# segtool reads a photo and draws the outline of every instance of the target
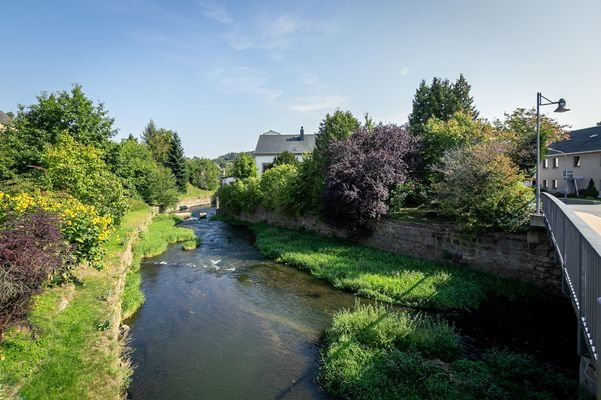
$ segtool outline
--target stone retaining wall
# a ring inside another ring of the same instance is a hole
[[[558,292],[561,287],[561,269],[555,261],[554,253],[545,230],[538,228],[522,233],[501,233],[471,234],[462,232],[451,224],[442,224],[420,223],[397,220],[383,220],[374,225],[373,234],[359,243],[381,249],[424,259],[448,261],[505,277],[518,279],[551,289]],[[304,216],[297,218],[282,215],[262,208],[253,213],[242,213],[232,217],[254,223],[263,222],[280,227],[297,230],[306,230],[328,236],[346,237],[345,231],[331,227],[314,216]]]

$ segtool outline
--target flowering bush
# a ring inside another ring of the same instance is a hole
[[[0,192],[0,221],[4,220],[12,211],[18,215],[40,210],[50,212],[58,216],[60,229],[65,238],[74,245],[74,256],[78,262],[86,261],[96,264],[101,258],[102,254],[100,246],[108,237],[111,232],[111,217],[100,215],[94,206],[83,204],[76,199],[68,195],[64,195],[33,193],[21,193],[14,195]]]

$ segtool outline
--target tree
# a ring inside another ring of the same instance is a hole
[[[483,141],[485,137],[490,136],[491,126],[484,121],[475,120],[470,114],[461,111],[457,111],[449,120],[445,121],[441,120],[436,117],[430,118],[424,127],[421,136],[421,150],[422,160],[428,182],[433,182],[438,180],[440,175],[432,169],[439,164],[447,151]]]
[[[360,234],[370,220],[376,220],[387,213],[388,207],[389,190],[393,185],[404,182],[408,175],[408,166],[406,159],[414,149],[414,140],[407,130],[394,124],[384,125],[380,123],[370,133],[367,127],[362,127],[345,140],[334,141],[330,146],[329,155],[331,162],[329,166],[322,201],[322,207],[325,218],[336,225],[348,228],[352,234]]]
[[[175,178],[177,187],[180,192],[185,192],[188,180],[186,166],[186,161],[183,149],[179,135],[174,131],[171,140],[171,145],[167,156],[166,167],[170,169]]]
[[[15,138],[13,145],[13,158],[15,162],[14,168],[20,173],[30,171],[32,166],[40,166],[43,148],[48,145],[53,145],[57,143],[59,135],[66,134],[73,138],[75,142],[100,148],[105,150],[110,144],[109,139],[115,135],[117,130],[113,128],[113,119],[109,117],[102,103],[95,104],[84,94],[81,86],[76,84],[70,92],[62,91],[49,94],[43,92],[37,98],[37,103],[27,107],[20,105],[17,114],[12,122],[12,128]]]
[[[138,195],[146,202],[151,205],[155,205],[161,207],[168,207],[177,200],[177,190],[175,180],[171,171],[156,162],[147,146],[130,136],[117,145],[111,152],[109,165],[114,173],[122,179],[126,188],[130,191],[131,195]]]
[[[253,158],[250,154],[246,153],[241,153],[234,159],[231,175],[232,176],[238,179],[243,179],[251,177],[257,177],[257,172],[255,162]]]
[[[510,147],[508,153],[512,160],[519,168],[522,172],[531,175],[536,167],[536,113],[535,109],[527,110],[523,108],[518,108],[510,114],[505,114],[505,119],[495,121],[495,140],[502,143],[508,143]],[[546,155],[548,146],[557,141],[563,140],[567,137],[566,126],[559,123],[545,115],[540,115],[540,121],[541,159]]]
[[[505,153],[502,145],[491,143],[482,143],[472,147],[467,146],[449,151],[445,156],[439,170],[444,178],[434,186],[441,212],[457,220],[467,231],[515,231],[527,224],[534,200],[532,190],[522,184],[526,177]]]
[[[332,114],[327,114],[320,124],[318,132],[315,141],[315,147],[310,158],[305,156],[301,165],[299,173],[301,177],[297,194],[298,196],[297,200],[302,212],[310,211],[313,212],[318,212],[321,205],[321,198],[324,188],[327,171],[330,161],[330,146],[333,142],[347,139],[359,128],[360,124],[350,111],[345,111],[337,110]]]
[[[112,174],[102,158],[103,152],[94,146],[77,143],[70,135],[59,135],[57,143],[47,148],[43,155],[43,162],[46,168],[43,174],[40,178],[47,188],[57,191],[63,191],[71,195],[85,204],[94,205],[102,215],[107,215],[111,217],[115,225],[119,224],[128,207],[126,199],[126,193],[119,178]]]
[[[263,194],[263,206],[282,212],[287,212],[289,204],[289,187],[294,181],[297,174],[297,167],[290,164],[282,164],[265,171],[261,177],[260,186],[261,191]]]
[[[142,134],[142,141],[147,145],[151,152],[154,159],[161,165],[166,166],[169,152],[171,148],[172,140],[175,133],[176,132],[162,128],[158,129],[152,119],[151,119],[145,128]]]
[[[467,81],[462,73],[461,73],[458,79],[453,86],[453,91],[454,95],[457,100],[459,107],[459,111],[469,115],[474,119],[478,119],[479,113],[473,103],[473,98],[470,94],[471,87]]]
[[[299,162],[296,157],[292,152],[288,151],[283,151],[275,157],[273,163],[272,163],[274,167],[276,166],[288,164],[289,165],[298,166]]]
[[[412,132],[417,136],[421,135],[426,124],[430,118],[435,117],[442,121],[446,121],[452,117],[456,112],[461,111],[471,115],[473,118],[477,118],[478,113],[473,104],[473,99],[470,95],[470,86],[462,73],[459,78],[455,83],[451,83],[448,79],[443,79],[436,77],[433,78],[431,85],[427,85],[424,79],[422,80],[414,96],[412,113],[409,116],[409,124]]]
[[[151,205],[157,206],[162,210],[176,204],[178,199],[178,194],[176,184],[176,180],[171,171],[165,167],[156,164],[156,168],[152,169],[145,177],[145,183],[141,190],[141,194],[146,202]]]
[[[205,158],[200,158],[194,157],[194,158],[186,160],[187,169],[190,183],[199,188],[207,190],[216,190],[219,186],[220,169],[213,161]]]

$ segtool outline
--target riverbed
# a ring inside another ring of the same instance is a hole
[[[184,226],[194,229],[201,241],[200,247],[192,251],[183,251],[180,244],[171,246],[165,254],[144,261],[141,270],[146,303],[128,323],[131,327],[131,358],[136,369],[127,396],[132,399],[328,399],[316,383],[320,346],[324,331],[330,325],[332,315],[342,308],[352,308],[359,299],[349,293],[335,289],[305,272],[266,260],[253,245],[254,237],[248,228],[210,220],[215,209],[198,209],[192,213],[207,212],[210,219],[194,219],[184,222]],[[464,346],[477,357],[481,348],[490,346],[507,347],[534,354],[544,362],[560,368],[569,374],[576,374],[577,360],[575,353],[575,323],[567,299],[553,298],[553,302],[521,307],[495,302],[485,305],[479,313],[463,312],[445,316],[464,334]]]

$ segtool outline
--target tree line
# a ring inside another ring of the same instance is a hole
[[[237,181],[219,190],[220,203],[226,212],[252,211],[260,205],[288,215],[316,214],[331,224],[348,229],[354,236],[369,232],[370,223],[384,217],[394,217],[407,208],[426,209],[441,217],[455,221],[466,230],[477,231],[494,230],[517,231],[526,224],[533,205],[533,191],[524,184],[533,174],[536,161],[535,110],[520,108],[492,121],[480,118],[467,80],[461,74],[456,81],[434,77],[430,83],[422,81],[414,94],[412,111],[404,125],[375,123],[367,114],[362,122],[350,112],[339,110],[325,116],[318,129],[314,151],[304,156],[302,163],[285,163],[267,171],[258,179],[246,156],[239,156],[233,166],[248,164],[249,174],[240,169],[236,170]],[[542,115],[541,136],[544,145],[565,138],[565,127]]]
[[[49,283],[73,279],[72,271],[83,262],[101,268],[102,245],[121,222],[132,201],[143,201],[149,205],[166,208],[174,205],[190,184],[212,191],[218,186],[219,168],[212,161],[196,158],[186,159],[178,132],[157,127],[151,119],[138,140],[132,135],[118,142],[112,140],[118,131],[104,104],[94,102],[85,95],[81,86],[75,84],[70,90],[39,94],[35,103],[28,106],[19,105],[16,113],[5,114],[0,130],[0,334],[5,325],[22,316],[27,311],[31,297]]]

